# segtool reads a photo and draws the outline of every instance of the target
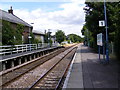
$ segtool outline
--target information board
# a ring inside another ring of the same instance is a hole
[[[102,33],[98,34],[97,35],[97,45],[102,46],[103,46]]]

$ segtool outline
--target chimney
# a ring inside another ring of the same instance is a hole
[[[13,14],[13,10],[11,5],[10,10],[8,10],[8,14],[9,13]]]

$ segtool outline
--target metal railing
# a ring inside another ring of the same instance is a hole
[[[51,46],[47,43],[41,44],[43,43],[38,43],[40,44],[28,44],[16,45],[12,45],[0,46],[0,55],[4,55],[2,56],[7,55],[18,53],[25,52],[29,51],[36,50],[49,47]],[[58,44],[52,44],[51,47],[56,46],[58,46]]]

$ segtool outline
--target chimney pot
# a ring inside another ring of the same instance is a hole
[[[12,5],[8,11],[8,13],[14,14],[13,13]]]

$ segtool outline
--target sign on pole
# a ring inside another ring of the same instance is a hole
[[[97,35],[97,45],[102,46],[103,46],[102,33],[98,34]]]
[[[105,26],[105,22],[106,21],[103,20],[99,21],[99,25],[100,27],[104,27]]]

